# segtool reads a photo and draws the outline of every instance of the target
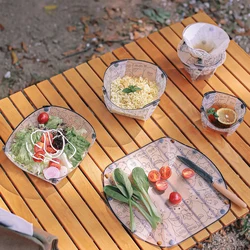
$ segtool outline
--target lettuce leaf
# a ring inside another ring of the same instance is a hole
[[[73,128],[67,128],[66,131],[65,137],[73,144],[76,149],[76,152],[74,156],[70,159],[69,157],[74,153],[74,149],[70,143],[66,143],[64,150],[64,151],[68,158],[71,162],[74,167],[81,161],[82,161],[84,152],[89,148],[90,144],[80,133]]]
[[[33,152],[33,145],[31,141],[31,133],[36,130],[33,128],[27,128],[16,133],[15,137],[11,146],[11,153],[16,162],[17,162],[24,165],[28,165],[34,162],[32,158],[27,150],[26,146],[26,142],[27,142],[29,150],[32,152]],[[41,136],[41,134],[42,133],[38,132],[33,135],[33,139],[35,143],[40,140]]]
[[[55,116],[51,116],[50,114],[48,122],[45,124],[45,127],[48,129],[56,129],[59,127],[57,126],[63,123],[61,122],[63,122],[61,118]]]

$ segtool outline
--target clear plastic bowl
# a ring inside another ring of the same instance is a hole
[[[104,83],[103,90],[104,100],[107,108],[111,113],[115,113],[137,119],[143,120],[147,120],[151,116],[159,102],[160,102],[160,98],[164,92],[166,87],[167,76],[165,72],[161,68],[154,64],[144,61],[137,60],[131,59],[127,59],[125,60],[121,60],[113,62],[107,69],[104,75]],[[110,100],[111,88],[111,83],[119,77],[121,78],[127,75],[133,77],[140,77],[146,78],[157,83],[159,89],[157,99],[148,104],[141,108],[137,109],[126,109],[119,107]]]
[[[230,135],[236,131],[236,130],[243,121],[246,110],[246,105],[244,101],[237,97],[225,93],[214,91],[209,92],[205,93],[202,101],[201,112],[201,118],[202,124],[204,128],[212,130],[225,135]],[[237,115],[237,119],[235,123],[228,128],[219,128],[212,124],[209,119],[206,111],[214,105],[215,104],[217,104],[222,107],[227,108],[233,108]]]
[[[86,155],[96,139],[96,134],[94,129],[88,121],[84,119],[81,115],[71,110],[62,107],[52,106],[46,106],[33,112],[20,123],[13,132],[8,139],[4,147],[4,151],[8,158],[18,167],[24,171],[29,173],[46,181],[53,184],[57,184],[61,180],[66,177],[66,176],[80,165],[81,161],[74,167],[70,169],[66,175],[61,176],[58,178],[46,179],[42,174],[38,175],[33,173],[34,172],[28,170],[25,166],[15,161],[16,160],[12,157],[11,150],[11,146],[15,137],[16,133],[28,127],[38,127],[38,123],[37,118],[39,114],[46,111],[49,115],[56,116],[62,119],[63,123],[68,127],[73,127],[77,130],[83,130],[82,136],[91,144],[86,151],[82,154],[82,161]]]

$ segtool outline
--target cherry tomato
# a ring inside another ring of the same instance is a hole
[[[45,151],[43,150],[44,146],[44,143],[42,142],[37,142],[36,144],[38,145],[34,145],[34,152],[36,153],[40,151]]]
[[[44,112],[40,113],[37,119],[39,124],[44,124],[48,122],[49,118],[49,117],[48,113]]]
[[[208,118],[211,123],[217,122],[216,121],[216,119],[214,115],[213,114],[209,114],[211,115],[208,115]]]
[[[53,167],[51,166],[58,168],[60,170],[61,169],[60,160],[58,158],[54,158],[52,159],[54,160],[49,162],[49,167]]]
[[[48,146],[46,149],[47,152],[53,154],[57,152],[52,148],[52,147]]]
[[[172,172],[170,167],[168,166],[164,166],[160,168],[161,179],[165,180],[169,178],[171,176]]]
[[[182,200],[182,199],[181,195],[177,192],[171,192],[169,196],[169,201],[173,204],[179,204]]]
[[[148,175],[148,178],[150,182],[156,182],[160,180],[161,178],[161,176],[158,170],[151,170]]]
[[[44,142],[44,138],[46,138],[46,146],[50,146],[50,141],[51,139],[51,143],[53,139],[53,134],[49,132],[49,133],[46,132],[42,134],[41,138],[41,142],[45,143]],[[50,140],[49,139],[50,136]]]
[[[43,161],[45,152],[43,151],[38,151],[38,152],[34,154],[33,160],[36,162],[42,162]],[[37,158],[34,158],[35,157]]]
[[[167,181],[163,180],[160,180],[155,183],[155,188],[159,191],[164,191],[168,188],[168,184]]]
[[[185,168],[184,170],[183,168],[182,175],[185,179],[187,179],[192,177],[196,174],[195,173],[191,168]]]
[[[60,170],[61,169],[61,165],[54,162],[50,162],[49,167],[55,167]]]

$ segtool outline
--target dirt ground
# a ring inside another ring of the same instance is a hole
[[[96,0],[92,1],[82,0],[42,0],[38,1],[30,0],[0,0],[0,99],[24,88],[30,85],[51,77],[90,59],[117,48],[138,38],[143,37],[160,28],[179,21],[203,9],[207,13],[228,32],[231,37],[237,42],[249,53],[250,49],[250,0],[229,0],[199,1],[193,0],[187,1],[179,0],[175,1],[159,0],[132,0],[120,1]],[[241,229],[231,226],[222,231],[198,248],[209,249],[248,249],[249,243]],[[160,19],[155,20],[151,12],[158,13],[160,7],[162,15]]]

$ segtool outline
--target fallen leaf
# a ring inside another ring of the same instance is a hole
[[[50,12],[57,9],[57,5],[46,5],[45,7],[44,5],[44,9],[46,12]]]
[[[70,51],[63,52],[64,57],[65,56],[68,56],[75,53],[77,51],[75,50],[68,50]]]
[[[90,20],[90,17],[88,17],[82,16],[80,19],[80,20],[84,25],[84,21],[85,22]]]
[[[101,31],[97,31],[93,33],[98,37],[101,37],[102,36],[102,32]]]
[[[67,31],[69,32],[76,31],[76,26],[67,26]]]
[[[26,43],[22,42],[21,45],[23,49],[27,54],[28,50]]]
[[[112,19],[113,18],[115,13],[114,12],[113,10],[107,7],[105,7],[105,10],[108,16],[108,17]]]
[[[136,22],[137,24],[138,20],[137,18],[131,18],[129,17],[128,19],[133,22]]]
[[[134,38],[134,40],[136,40],[140,38],[141,38],[141,34],[137,31],[135,31],[133,32]]]
[[[11,50],[12,63],[13,65],[17,63],[18,62],[18,58],[15,52],[16,51]]]
[[[95,50],[95,51],[100,52],[100,53],[104,51],[105,48],[103,47],[97,47]]]
[[[108,15],[104,15],[102,18],[105,20],[108,20],[109,19]]]
[[[89,34],[89,27],[86,23],[84,29],[85,34]]]
[[[243,22],[239,19],[235,19],[235,20],[237,23],[241,28],[245,28],[245,26]]]
[[[225,19],[221,19],[220,21],[220,25],[221,24],[223,25],[227,23],[227,20]]]
[[[81,43],[83,44],[78,45],[78,48],[77,46],[76,51],[80,51],[84,49],[85,49],[86,45],[85,47],[85,44]]]
[[[93,54],[90,58],[90,60],[92,60],[98,57],[96,54]]]
[[[96,36],[93,34],[87,34],[85,35],[84,35],[83,39],[84,41],[88,41],[88,40],[93,38]]]
[[[76,53],[84,49],[85,49],[85,44],[79,44],[81,45],[77,45],[79,46],[75,49],[70,50],[63,53],[64,56],[68,56]]]
[[[9,95],[12,95],[14,92],[12,89],[9,89]]]
[[[0,31],[3,31],[5,29],[3,25],[1,23],[0,25]]]
[[[8,45],[8,49],[9,51],[13,50],[13,47],[10,45]]]

